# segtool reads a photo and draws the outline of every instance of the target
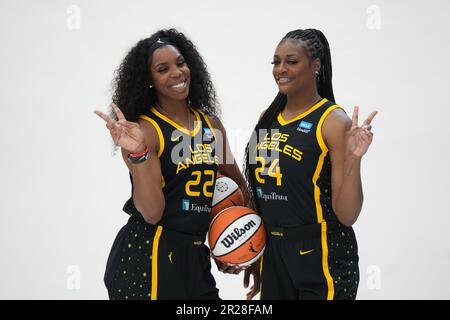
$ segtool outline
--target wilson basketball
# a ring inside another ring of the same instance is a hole
[[[257,213],[246,207],[236,206],[225,209],[215,216],[210,225],[208,236],[208,240],[211,251],[215,258],[221,262],[243,266],[249,265],[258,259],[262,254],[265,247],[266,235],[265,230],[260,217]]]
[[[228,177],[219,174],[216,180],[215,185],[212,204],[211,215],[213,217],[221,211],[226,208],[233,206],[243,206],[244,204],[243,194],[238,186],[235,181]]]

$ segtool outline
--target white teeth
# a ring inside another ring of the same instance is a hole
[[[287,77],[280,77],[279,79],[278,77],[278,82],[281,83],[285,83],[290,81],[291,79]]]
[[[170,87],[175,88],[182,88],[186,86],[186,81],[184,81],[180,83],[179,84],[170,86]]]

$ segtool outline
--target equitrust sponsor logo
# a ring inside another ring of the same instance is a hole
[[[264,193],[262,189],[258,187],[257,190],[257,196],[265,201],[273,200],[278,201],[288,201],[288,196],[284,195],[281,195],[275,192],[265,193]]]
[[[241,238],[248,232],[255,228],[257,225],[255,221],[251,220],[249,222],[245,224],[242,228],[236,228],[224,238],[221,242],[226,248],[227,248],[231,247],[234,243],[234,242],[239,240]]]
[[[299,125],[298,126],[297,131],[303,132],[304,133],[309,133],[313,125],[312,123],[305,121],[301,121]]]
[[[183,199],[182,204],[182,210],[184,211],[202,213],[210,213],[211,211],[211,207],[207,205],[199,205],[195,203],[191,203],[189,200],[185,199]]]
[[[212,140],[213,136],[213,134],[209,128],[203,128],[204,138],[205,141],[209,141]]]

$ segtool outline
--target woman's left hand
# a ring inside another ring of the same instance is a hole
[[[352,119],[352,125],[350,129],[347,133],[346,142],[346,154],[354,157],[361,158],[367,151],[373,139],[373,134],[371,131],[371,123],[374,118],[377,115],[378,111],[373,111],[363,123],[361,127],[358,124],[358,119],[359,107],[356,106],[354,109]]]
[[[250,276],[254,277],[253,278],[253,284],[250,288],[250,290],[247,294],[245,299],[250,300],[256,295],[260,292],[261,287],[260,266],[260,258],[259,260],[255,262],[249,267],[245,270],[243,283],[244,281],[244,288],[248,288],[249,284]]]

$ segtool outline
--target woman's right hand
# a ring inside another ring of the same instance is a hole
[[[118,120],[117,121],[111,118],[106,114],[100,111],[96,110],[93,112],[106,121],[106,126],[109,130],[115,144],[121,147],[126,150],[130,153],[138,153],[144,151],[145,149],[144,135],[138,123],[132,122],[126,120],[124,115],[118,106],[113,103],[111,105],[113,111],[117,116]]]
[[[215,261],[217,268],[220,272],[227,274],[238,274],[242,271],[246,269],[248,267],[241,267],[237,265],[225,263],[220,261],[216,259],[212,253],[210,253],[210,257]]]

